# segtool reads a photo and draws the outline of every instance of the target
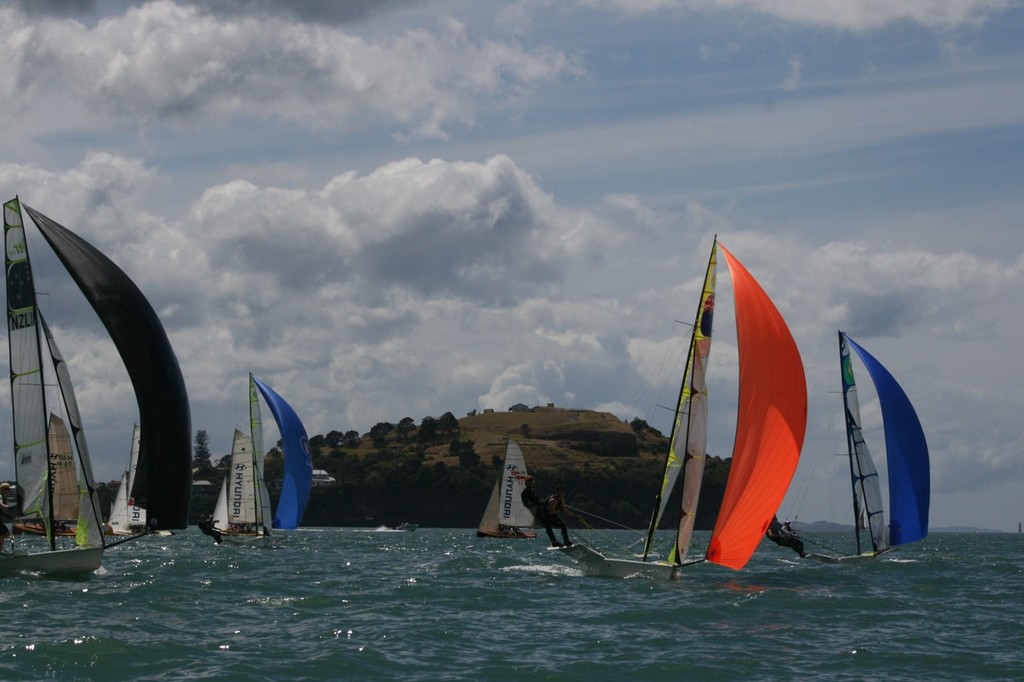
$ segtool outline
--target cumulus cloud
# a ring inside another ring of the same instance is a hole
[[[510,42],[471,39],[460,21],[441,17],[434,29],[410,29],[375,42],[329,25],[274,20],[262,14],[238,17],[207,13],[197,7],[161,0],[128,9],[123,15],[106,17],[91,27],[69,19],[31,17],[12,8],[0,9],[0,44],[5,50],[7,67],[0,86],[7,108],[23,110],[29,97],[60,94],[61,100],[142,128],[158,125],[189,126],[193,121],[243,119],[286,122],[348,132],[374,121],[390,120],[405,137],[445,137],[450,126],[472,126],[481,107],[506,107],[539,83],[551,82],[579,71],[570,56],[542,47],[527,49]]]

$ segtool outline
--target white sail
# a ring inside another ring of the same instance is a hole
[[[510,439],[507,444],[505,458],[501,472],[496,481],[478,528],[478,535],[509,535],[508,529],[517,529],[531,526],[534,521],[533,515],[522,502],[521,496],[524,489],[527,473],[524,456],[518,444]]]
[[[230,465],[224,479],[214,515],[214,526],[220,530],[228,531],[245,524],[255,524],[257,520],[257,499],[254,482],[256,469],[253,457],[251,436],[237,429],[234,433]]]
[[[146,513],[143,508],[134,504],[134,499],[130,496],[138,463],[140,433],[139,426],[134,425],[130,453],[129,467],[124,473],[113,501],[108,523],[113,533],[120,535],[131,535],[144,532],[146,523]]]
[[[264,465],[265,455],[263,449],[262,422],[259,404],[259,393],[250,372],[249,388],[250,435],[236,429],[234,433],[230,466],[225,475],[214,511],[213,526],[223,533],[254,535],[268,535],[272,514],[270,496],[264,481]]]

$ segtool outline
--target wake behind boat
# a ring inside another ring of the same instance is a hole
[[[662,579],[674,578],[682,567],[705,560],[735,569],[742,568],[756,549],[795,472],[805,432],[807,403],[803,366],[793,338],[775,306],[746,268],[716,240],[711,250],[674,417],[668,454],[642,553],[637,557],[612,558],[581,542],[560,550],[578,562],[585,576],[618,577],[645,576]],[[703,559],[689,560],[687,554],[692,536],[706,456],[707,410],[706,370],[710,349],[715,298],[716,254],[719,249],[726,258],[733,282],[739,356],[739,412],[730,472],[717,521]],[[681,501],[673,544],[662,558],[653,558],[653,537],[677,482],[681,485]]]
[[[828,563],[872,560],[904,544],[927,537],[930,494],[930,470],[928,448],[920,421],[906,394],[886,368],[843,331],[839,331],[840,365],[852,492],[856,553],[851,555],[810,553],[807,558]],[[852,346],[871,376],[881,406],[886,449],[890,519],[886,524],[879,475],[862,434],[858,395],[850,353]],[[863,545],[870,541],[870,550]]]

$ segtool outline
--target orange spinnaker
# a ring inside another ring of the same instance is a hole
[[[730,270],[734,293],[739,359],[739,398],[736,436],[729,476],[717,522],[706,555],[706,560],[734,569],[741,569],[753,554],[784,497],[796,469],[805,434],[807,415],[807,393],[805,375],[800,355],[789,329],[771,300],[742,264],[719,243]]]

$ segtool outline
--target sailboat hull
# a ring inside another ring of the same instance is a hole
[[[513,532],[506,532],[487,530],[483,530],[477,529],[477,537],[483,537],[503,539],[533,539],[537,537],[537,533],[525,531]]]
[[[842,556],[826,555],[815,553],[808,553],[803,557],[807,559],[824,563],[841,563],[860,562],[874,560],[891,551],[894,548],[889,548],[878,552],[867,552],[856,555],[846,555]]]
[[[584,575],[591,577],[623,578],[644,577],[666,580],[677,578],[679,570],[676,565],[660,561],[654,562],[606,557],[592,548],[577,543],[569,547],[563,547],[558,550],[576,561]]]
[[[79,548],[29,554],[16,554],[0,558],[0,576],[21,571],[31,571],[49,574],[71,575],[88,573],[97,570],[101,564],[104,547],[94,547],[90,548]]]

